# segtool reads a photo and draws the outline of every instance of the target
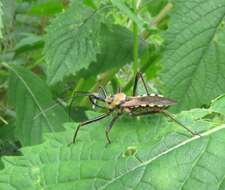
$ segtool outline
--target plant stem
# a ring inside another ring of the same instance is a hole
[[[136,7],[137,11],[139,9],[141,4],[141,0],[137,0]]]
[[[154,19],[150,24],[152,26],[156,26],[164,17],[165,19],[165,17],[168,13],[173,8],[173,4],[171,3],[167,3],[167,4],[160,12]]]
[[[124,92],[126,92],[133,86],[134,78],[133,78],[128,82],[127,83],[123,89]],[[144,64],[141,64],[140,70],[138,71],[143,72],[147,70],[148,70],[148,68],[153,64],[149,64],[148,62]],[[157,60],[155,59],[159,59],[159,56],[157,56],[151,59],[151,63],[153,63]]]
[[[7,125],[8,123],[4,118],[0,116],[0,120],[5,124]]]
[[[139,68],[138,61],[138,50],[139,46],[138,48],[139,43],[138,38],[138,27],[136,23],[134,21],[133,23],[133,33],[134,37],[133,50],[133,69],[134,73],[138,73],[137,72]],[[136,0],[133,0],[133,7],[134,13],[137,13]]]
[[[158,25],[165,17],[168,13],[173,8],[173,4],[171,3],[167,3],[167,4],[154,19],[149,23],[149,27],[153,27]],[[146,39],[148,38],[149,34],[149,32],[145,30],[142,34],[143,38]]]
[[[67,106],[70,107],[73,102],[74,97],[77,90],[78,89],[80,88],[80,85],[81,87],[84,82],[84,80],[85,79],[81,78],[73,89],[72,93],[71,94],[67,103]]]

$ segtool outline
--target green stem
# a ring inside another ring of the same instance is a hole
[[[139,40],[138,35],[138,27],[136,23],[134,21],[133,23],[133,33],[134,37],[133,50],[133,69],[134,73],[137,73],[138,69],[139,71],[138,58],[138,50],[139,46],[138,48],[139,43],[138,38]],[[133,0],[133,7],[134,13],[137,13],[136,0]]]
[[[158,58],[159,60],[159,56],[155,56],[155,57],[151,59],[151,64],[148,63],[148,62],[144,64],[142,64],[139,71],[142,72],[143,72],[149,69],[150,66],[151,68],[153,62],[154,63]],[[127,83],[123,89],[124,92],[127,92],[130,88],[131,90],[132,85],[133,87],[134,78],[133,78],[128,82]]]
[[[5,124],[7,125],[8,123],[4,118],[0,116],[0,120]]]
[[[149,26],[150,28],[156,26],[166,17],[173,7],[173,4],[171,3],[167,3],[167,4],[160,12],[149,24]],[[144,30],[146,31],[143,31],[141,35],[144,38],[142,39],[147,39],[149,36],[150,35],[148,31]]]
[[[70,107],[71,107],[72,104],[74,99],[75,94],[78,88],[79,89],[81,87],[84,82],[84,80],[85,79],[81,78],[73,89],[72,93],[71,94],[67,103],[67,106]]]

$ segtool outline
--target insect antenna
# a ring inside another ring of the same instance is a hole
[[[72,109],[74,101],[76,96],[88,96],[91,103],[97,107],[104,108],[106,108],[102,106],[97,104],[96,101],[99,100],[104,102],[105,98],[105,97],[98,96],[98,94],[89,92],[79,91],[75,91],[70,99],[66,98],[67,99],[61,98],[57,98],[53,104],[43,110],[43,112],[42,112],[37,113],[33,118],[34,120],[41,116],[44,111],[44,114],[45,113],[49,112],[54,109],[58,106],[62,106],[62,107],[66,108],[67,111],[69,116],[71,117]]]
[[[74,92],[73,93],[73,94],[70,100],[70,102],[69,100],[67,107],[68,105],[68,113],[71,118],[72,106],[73,104],[76,96],[88,96],[89,97],[93,94],[89,92],[80,91],[76,91]]]
[[[107,108],[101,105],[97,104],[97,100],[102,101],[100,102],[105,102],[106,95],[107,97],[106,90],[102,87],[98,88],[101,90],[102,90],[103,94],[104,97],[100,96],[96,93],[87,92],[79,91],[74,92],[74,94],[72,98],[68,107],[69,116],[71,116],[72,107],[74,100],[76,96],[88,96],[91,103],[95,106],[99,108],[105,109],[109,110]]]

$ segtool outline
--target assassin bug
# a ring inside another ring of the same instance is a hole
[[[184,128],[193,135],[197,135],[194,132],[181,123],[175,119],[171,113],[165,110],[167,108],[172,105],[176,104],[176,101],[162,96],[158,94],[150,94],[148,90],[147,86],[144,80],[142,73],[138,72],[136,75],[133,90],[133,96],[126,96],[126,94],[119,92],[111,96],[108,96],[104,88],[100,87],[101,92],[102,90],[103,97],[98,93],[81,93],[81,95],[88,96],[90,101],[94,106],[106,109],[108,113],[105,113],[93,119],[82,122],[79,124],[75,131],[73,139],[73,143],[75,143],[79,130],[82,127],[105,118],[112,114],[113,112],[117,114],[113,118],[110,123],[105,130],[105,135],[108,143],[112,143],[109,137],[109,133],[113,126],[115,122],[119,117],[125,113],[129,113],[132,116],[138,116],[156,113],[162,113]],[[141,79],[147,94],[140,96],[137,95],[137,83]],[[102,102],[106,105],[104,106],[97,104],[97,100]]]

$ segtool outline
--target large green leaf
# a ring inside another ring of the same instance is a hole
[[[90,64],[89,68],[84,70],[81,70],[81,76],[86,78],[96,76],[100,73],[103,73],[108,71],[112,69],[114,69],[118,70],[126,64],[132,61],[133,57],[133,51],[132,53],[133,45],[133,36],[132,32],[125,28],[118,25],[114,25],[108,26],[104,25],[102,28],[101,35],[102,41],[101,54],[97,54],[97,61]],[[146,43],[140,39],[139,42],[139,53],[141,54],[146,47]],[[90,81],[86,81],[89,82],[90,84]]]
[[[185,124],[197,131],[207,128],[211,128],[207,132],[202,133],[201,136],[189,137],[187,132],[174,123],[156,115],[145,118],[138,119],[127,117],[123,118],[116,123],[110,134],[112,140],[112,144],[105,146],[104,128],[110,121],[107,119],[98,123],[94,123],[81,129],[76,144],[68,146],[72,139],[74,124],[66,125],[67,131],[61,132],[54,135],[50,134],[46,137],[46,142],[40,145],[28,147],[22,149],[23,156],[19,157],[4,157],[5,168],[0,173],[0,189],[15,190],[32,190],[36,189],[57,190],[65,189],[69,190],[112,189],[133,189],[164,190],[189,189],[208,190],[224,189],[225,185],[224,174],[225,176],[225,166],[224,164],[225,154],[224,150],[225,146],[225,125],[212,127],[213,124],[200,118],[209,113],[207,111],[196,110],[189,112],[185,112],[185,118],[192,118]],[[204,125],[202,129],[197,128]],[[97,114],[90,113],[92,116]]]
[[[225,0],[177,0],[174,4],[174,9],[171,14],[171,19],[169,29],[166,34],[167,45],[163,61],[164,61],[164,68],[161,75],[165,86],[165,94],[170,97],[176,99],[179,103],[176,110],[188,109],[189,108],[198,107],[205,104],[209,104],[211,99],[225,92],[225,87],[224,83],[225,77],[225,56],[224,52],[225,42],[225,28],[224,24],[225,18]]]
[[[59,107],[55,105],[49,90],[47,85],[40,79],[30,71],[18,66],[4,65],[12,71],[12,75],[10,79],[9,86],[9,98],[11,105],[16,108],[16,128],[15,133],[16,137],[20,140],[23,145],[29,145],[39,143],[42,141],[43,134],[46,132],[53,132],[63,130],[62,124],[68,119],[67,115],[63,109]],[[51,106],[54,105],[54,107]]]
[[[47,72],[48,82],[51,84],[55,83],[63,79],[63,77],[74,74],[83,68],[87,68],[91,62],[96,60],[96,54],[100,52],[100,34],[101,24],[103,17],[99,16],[98,12],[94,11],[89,7],[86,7],[81,0],[73,1],[73,2],[68,10],[59,15],[53,20],[51,25],[47,27],[46,43],[44,52],[47,63]]]

